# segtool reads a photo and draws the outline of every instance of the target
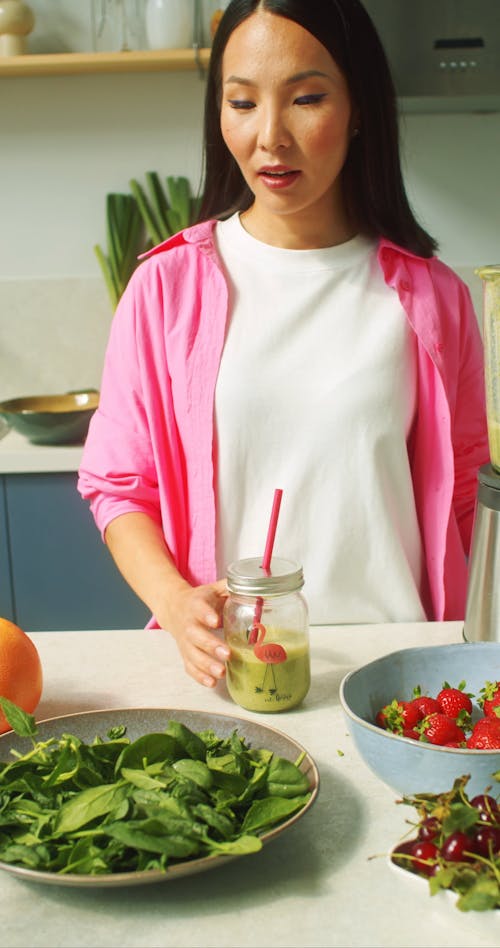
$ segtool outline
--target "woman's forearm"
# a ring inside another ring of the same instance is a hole
[[[147,514],[135,512],[121,515],[110,522],[105,532],[105,542],[119,570],[129,585],[161,623],[169,613],[169,605],[180,590],[189,588],[189,584],[179,573],[173,562],[161,529]]]
[[[160,527],[144,513],[128,513],[115,518],[106,528],[105,539],[112,556],[128,584],[150,609],[160,627],[171,633],[176,641],[187,672],[204,686],[213,687],[225,674],[225,663],[231,652],[220,637],[223,607],[227,592],[225,580],[193,588],[180,574],[174,564]]]

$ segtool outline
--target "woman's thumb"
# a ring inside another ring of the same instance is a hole
[[[225,578],[213,583],[213,588],[215,592],[219,595],[225,596],[227,597],[229,595],[227,586],[227,582]]]

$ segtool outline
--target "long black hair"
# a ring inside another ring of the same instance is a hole
[[[259,8],[294,21],[312,34],[323,44],[345,76],[353,105],[359,117],[359,133],[352,140],[343,170],[343,188],[347,211],[359,232],[372,237],[385,237],[422,257],[431,257],[438,244],[418,223],[410,206],[404,184],[401,166],[396,92],[385,52],[372,20],[359,0],[231,0],[223,15],[214,37],[207,79],[205,102],[204,128],[203,183],[199,220],[226,216],[233,211],[246,209],[253,203],[253,196],[223,139],[220,126],[222,63],[225,47],[233,31]]]

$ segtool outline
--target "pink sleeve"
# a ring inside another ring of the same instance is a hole
[[[99,405],[91,421],[79,472],[78,489],[83,498],[89,500],[92,513],[102,535],[111,520],[122,514],[132,512],[144,512],[161,523],[158,483],[145,407],[145,394],[141,388],[140,351],[136,332],[134,279],[121,300],[114,317],[105,357]]]
[[[486,417],[483,345],[476,317],[468,289],[461,284],[461,297],[458,303],[461,313],[460,363],[454,412],[452,418],[452,434],[455,469],[455,484],[453,501],[458,525],[466,553],[469,551],[478,481],[477,476],[479,467],[489,462],[489,452]]]

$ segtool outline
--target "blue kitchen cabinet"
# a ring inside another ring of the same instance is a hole
[[[0,482],[0,615],[3,617],[13,619],[13,607],[10,562],[7,523],[6,496],[4,479],[2,478]]]
[[[1,614],[15,622],[28,632],[55,630],[134,628],[143,627],[151,615],[122,578],[98,532],[86,502],[82,500],[76,489],[77,474],[72,472],[3,474],[0,513],[1,538],[0,543],[0,598]]]

